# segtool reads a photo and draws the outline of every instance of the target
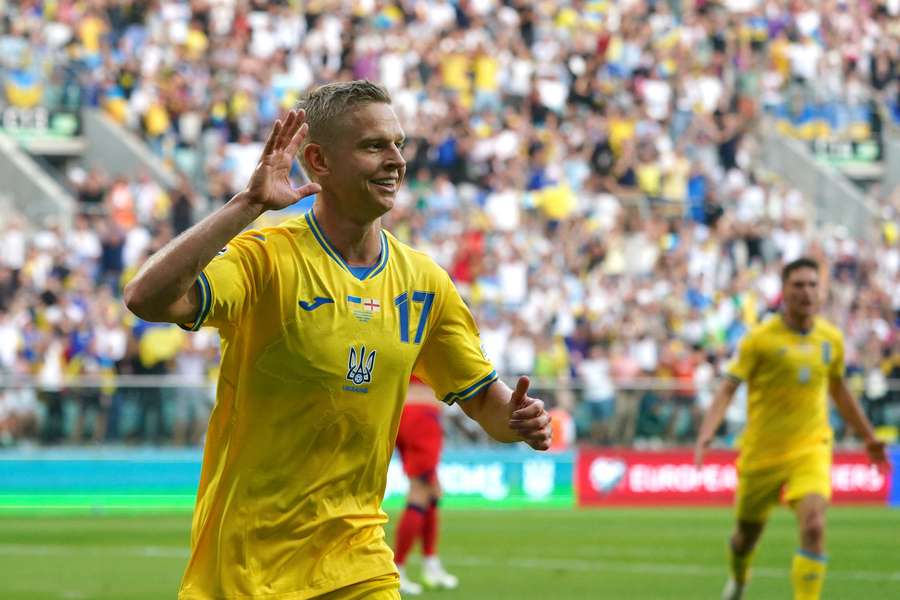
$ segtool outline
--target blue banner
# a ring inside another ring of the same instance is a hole
[[[891,446],[888,453],[891,466],[891,480],[888,493],[888,505],[900,507],[900,446]]]
[[[41,449],[29,451],[0,451],[0,513],[40,512],[171,511],[188,512],[193,509],[202,459],[201,450],[148,449],[144,450],[112,449]],[[444,507],[547,507],[574,506],[574,453],[538,453],[522,448],[470,449],[444,450],[438,472],[444,494]],[[389,466],[384,505],[388,509],[404,506],[409,483],[396,455]]]
[[[58,455],[43,456],[27,459],[0,458],[0,495],[15,494],[76,493],[80,494],[99,493],[162,493],[195,494],[199,480],[200,468],[200,452],[171,454],[167,452],[126,455],[122,453],[85,455],[77,453],[72,458],[64,458]]]
[[[574,452],[539,453],[522,448],[494,449],[449,449],[443,452],[438,470],[438,476],[443,492],[442,505],[448,507],[527,507],[574,506]],[[396,455],[390,464],[384,506],[391,508],[404,504],[409,484]]]

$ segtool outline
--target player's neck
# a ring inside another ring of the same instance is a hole
[[[374,264],[378,261],[381,251],[381,223],[380,219],[364,224],[357,223],[321,202],[316,202],[312,210],[318,224],[327,238],[330,245],[339,252],[346,263],[352,266],[369,266]]]
[[[788,328],[797,332],[805,334],[812,330],[814,325],[815,317],[814,315],[808,316],[801,316],[793,315],[786,311],[782,312],[782,320]]]

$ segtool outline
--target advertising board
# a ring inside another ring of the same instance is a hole
[[[712,451],[706,457],[703,467],[696,469],[693,464],[693,455],[690,450],[646,451],[605,449],[585,449],[580,452],[576,460],[576,487],[579,506],[617,505],[624,506],[659,505],[727,505],[732,502],[738,476],[734,463],[736,453],[729,451]],[[888,497],[890,476],[869,463],[864,452],[835,452],[832,470],[833,502],[838,503],[884,503]]]

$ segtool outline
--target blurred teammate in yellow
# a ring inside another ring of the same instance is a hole
[[[405,173],[404,135],[384,88],[364,81],[328,84],[311,92],[298,109],[276,123],[246,189],[151,257],[124,291],[128,307],[145,320],[175,322],[191,330],[207,324],[218,328],[223,342],[216,404],[211,415],[192,529],[191,554],[179,593],[179,599],[254,598],[301,600],[310,598],[387,600],[399,598],[397,571],[382,528],[387,518],[381,508],[388,467],[411,374],[418,376],[446,403],[456,402],[494,438],[504,442],[524,441],[540,451],[550,447],[550,419],[540,401],[527,396],[528,378],[521,378],[515,391],[502,384],[480,348],[477,326],[446,272],[428,257],[402,244],[381,228],[381,216],[391,209]],[[319,193],[311,211],[274,227],[240,233],[265,211],[281,209],[312,193]],[[313,183],[295,189],[289,177],[297,153]]]
[[[819,264],[811,258],[800,258],[784,266],[782,273],[783,312],[757,325],[744,337],[700,429],[695,450],[695,462],[699,467],[739,384],[748,384],[747,423],[741,439],[738,463],[739,478],[736,494],[736,528],[730,542],[730,577],[721,598],[735,600],[743,596],[753,552],[773,506],[777,505],[781,496],[795,511],[799,528],[800,546],[793,559],[791,574],[795,600],[817,600],[821,594],[826,568],[824,545],[826,507],[831,495],[830,472],[833,434],[829,424],[827,398],[830,394],[844,418],[864,440],[872,462],[885,464],[885,444],[876,439],[871,426],[847,388],[844,378],[844,343],[841,331],[816,314],[820,305]]]

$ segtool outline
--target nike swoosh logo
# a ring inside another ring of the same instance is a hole
[[[334,300],[330,298],[320,297],[315,297],[313,301],[309,303],[303,300],[299,301],[299,306],[306,311],[312,311],[323,305],[328,304],[333,304]]]

